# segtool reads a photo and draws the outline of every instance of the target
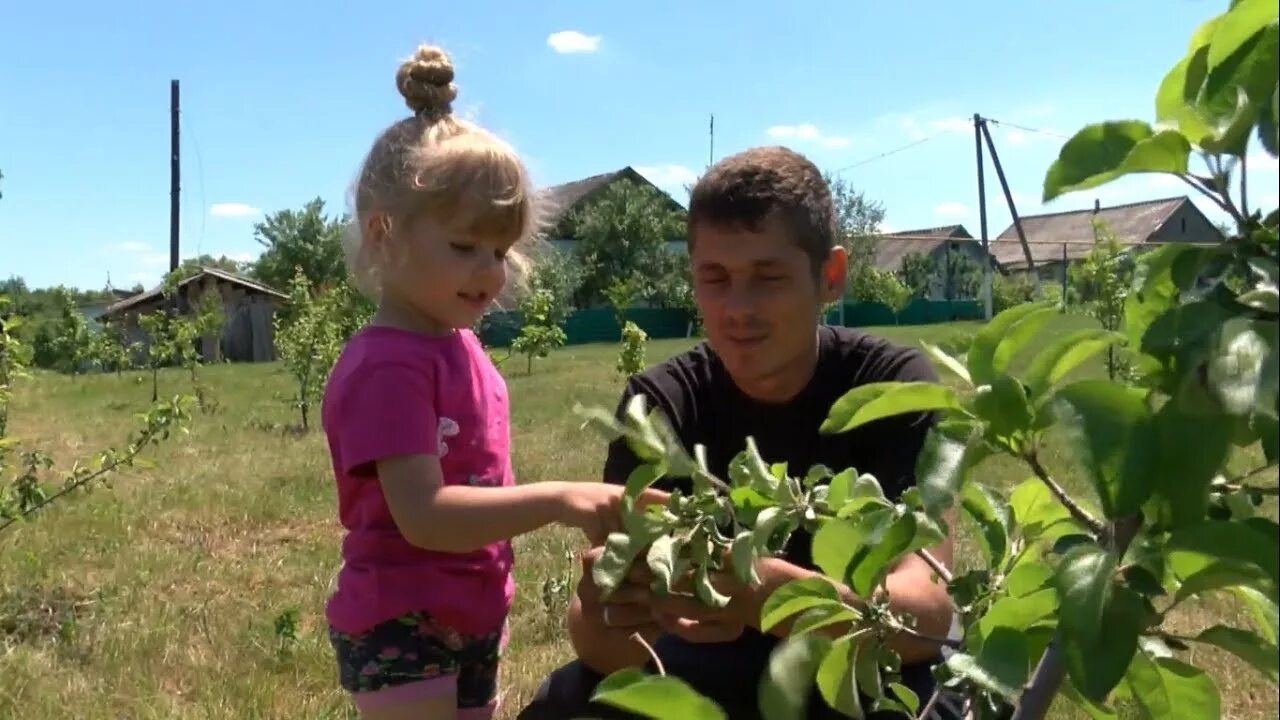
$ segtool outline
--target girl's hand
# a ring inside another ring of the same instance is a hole
[[[560,523],[582,529],[593,546],[602,544],[610,533],[622,530],[621,499],[624,492],[624,486],[598,482],[563,482],[559,497],[561,508]],[[657,490],[647,489],[637,500],[637,507],[666,502],[668,494]]]

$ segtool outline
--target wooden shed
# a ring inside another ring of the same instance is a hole
[[[208,293],[215,293],[220,297],[225,320],[220,337],[204,337],[201,342],[201,354],[205,362],[263,362],[275,360],[274,333],[274,314],[288,298],[285,294],[248,278],[211,267],[204,267],[197,273],[179,282],[176,295],[178,312],[187,313]],[[126,342],[140,342],[145,347],[149,339],[137,320],[141,315],[163,309],[170,300],[165,297],[162,285],[112,304],[97,319],[104,324],[123,323]]]

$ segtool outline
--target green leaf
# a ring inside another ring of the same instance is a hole
[[[1053,496],[1039,479],[1033,477],[1019,484],[1011,495],[1009,502],[1016,524],[1021,530],[1023,537],[1030,541],[1043,538],[1048,540],[1079,530],[1078,525],[1067,510]]]
[[[1232,561],[1253,565],[1265,573],[1274,584],[1280,571],[1280,550],[1268,525],[1274,527],[1275,523],[1256,518],[1245,521],[1226,521],[1208,520],[1198,524],[1179,528],[1170,535],[1167,545],[1170,562],[1176,565],[1187,562],[1196,563],[1206,559],[1211,562],[1215,560]]]
[[[1128,174],[1150,172],[1186,173],[1190,147],[1186,137],[1174,130],[1163,130],[1157,133],[1145,122],[1129,120],[1105,122],[1086,126],[1065,143],[1058,157],[1045,175],[1043,199],[1046,202],[1068,192],[1096,187]]]
[[[991,450],[982,439],[980,430],[970,424],[968,437],[962,439],[954,437],[936,427],[930,429],[917,459],[915,472],[920,499],[924,510],[934,517],[939,517],[953,505],[955,494],[967,472],[991,454]]]
[[[801,720],[806,717],[807,706],[817,670],[832,644],[830,640],[820,635],[807,634],[799,636],[792,636],[781,642],[771,653],[766,671],[758,690],[760,711],[764,720]]]
[[[727,606],[732,598],[719,592],[710,581],[708,565],[700,564],[695,570],[693,588],[696,597],[705,604],[715,608],[722,608]]]
[[[728,472],[731,481],[735,488],[740,487],[747,487],[766,497],[773,497],[778,481],[761,457],[756,443],[753,437],[748,437],[746,441],[746,448],[731,461]]]
[[[1184,577],[1175,595],[1175,604],[1199,594],[1242,585],[1255,587],[1261,584],[1265,585],[1267,577],[1266,573],[1255,565],[1236,561],[1210,560],[1203,558],[1208,564]],[[1173,560],[1175,567],[1186,562],[1185,558],[1179,557]],[[1198,563],[1203,560],[1198,556],[1192,561]]]
[[[1098,621],[1104,632],[1098,632],[1087,638],[1079,633],[1079,628],[1070,628],[1063,622],[1064,655],[1069,674],[1075,686],[1083,696],[1095,702],[1105,702],[1108,695],[1122,680],[1138,648],[1138,642],[1146,611],[1143,598],[1122,584],[1112,588]]]
[[[1116,558],[1097,545],[1083,544],[1072,547],[1063,558],[1057,573],[1057,584],[1061,606],[1061,625],[1067,635],[1076,636],[1087,645],[1098,635],[1103,612],[1111,596],[1113,574],[1116,568]]]
[[[991,489],[977,482],[971,482],[964,486],[961,496],[961,506],[965,513],[978,527],[980,532],[978,537],[987,560],[987,567],[999,567],[1005,562],[1009,548],[1010,521],[1008,507]]]
[[[1163,124],[1172,123],[1187,136],[1192,143],[1198,145],[1207,137],[1213,137],[1214,129],[1207,119],[1202,117],[1195,105],[1207,72],[1208,37],[1203,46],[1191,48],[1187,55],[1168,72],[1160,84],[1156,97],[1156,120]]]
[[[1025,595],[1000,597],[976,623],[978,636],[982,638],[988,637],[998,629],[1003,627],[1024,632],[1038,626],[1053,623],[1058,607],[1058,593],[1054,588],[1048,587]]]
[[[1172,658],[1153,659],[1144,654],[1138,653],[1124,677],[1132,695],[1144,717],[1162,720],[1199,720],[1221,717],[1221,700],[1217,687],[1209,676],[1199,669]]]
[[[910,548],[917,531],[916,517],[911,514],[905,514],[895,518],[875,544],[870,544],[867,552],[860,558],[855,560],[852,572],[848,575],[849,587],[859,596],[870,597],[873,590],[890,571],[895,561]]]
[[[1280,681],[1280,650],[1276,644],[1266,641],[1254,634],[1243,630],[1222,625],[1216,625],[1203,631],[1196,637],[1197,641],[1214,645],[1240,658],[1261,672],[1273,683]]]
[[[958,359],[952,356],[940,348],[926,341],[921,341],[922,347],[938,362],[948,370],[966,382],[966,384],[973,384],[968,369]]]
[[[1024,559],[1015,566],[1005,578],[1005,586],[1009,597],[1014,598],[1022,597],[1045,589],[1054,578],[1053,569],[1043,562]]]
[[[854,670],[860,649],[859,644],[848,635],[834,642],[819,666],[816,675],[816,683],[823,699],[831,707],[848,717],[857,719],[864,718],[864,713],[860,696],[855,685]]]
[[[989,384],[996,374],[995,356],[998,348],[1004,338],[1016,324],[1033,313],[1053,307],[1051,302],[1018,304],[997,314],[975,335],[967,354],[967,363],[972,382],[979,385]]]
[[[736,536],[731,546],[731,556],[736,577],[741,582],[752,587],[756,587],[761,583],[755,568],[755,561],[756,557],[754,539],[751,531],[743,531]]]
[[[715,703],[699,694],[683,681],[673,676],[648,675],[637,669],[625,669],[610,675],[600,683],[592,697],[594,701],[657,720],[675,717],[692,720],[724,720],[728,717]]]
[[[1159,597],[1167,594],[1158,577],[1148,569],[1140,565],[1130,565],[1122,573],[1127,585],[1136,592],[1147,597]]]
[[[627,498],[634,499],[638,497],[655,482],[664,476],[665,468],[662,464],[641,464],[634,469],[629,476],[626,483],[624,493]]]
[[[1236,586],[1229,589],[1231,593],[1238,597],[1250,612],[1253,618],[1255,626],[1260,635],[1269,643],[1276,644],[1280,636],[1277,629],[1280,624],[1280,610],[1275,599],[1268,597],[1256,588],[1247,586]]]
[[[1110,346],[1124,341],[1124,335],[1101,329],[1084,329],[1057,337],[1034,357],[1022,379],[1029,389],[1030,397],[1035,400],[1064,378],[1079,365]]]
[[[1057,307],[1039,307],[1017,320],[1000,339],[992,356],[992,368],[995,373],[1006,373],[1011,362],[1026,346],[1046,322],[1060,314]]]
[[[1006,627],[999,627],[984,642],[977,657],[959,652],[950,655],[945,664],[954,673],[972,681],[980,687],[1010,699],[1016,699],[1027,679],[1029,662],[1026,640],[1020,632]]]
[[[863,616],[851,607],[832,604],[826,604],[814,607],[800,614],[791,626],[789,634],[796,635],[810,632],[837,624],[857,622]]]
[[[930,382],[885,382],[862,385],[851,390],[834,403],[819,430],[823,434],[837,434],[846,432],[876,420],[911,413],[945,410],[963,410],[962,405],[954,390],[944,385]]]
[[[862,551],[866,538],[866,532],[861,525],[861,519],[845,519],[837,518],[825,522],[814,535],[812,543],[812,556],[814,564],[830,578],[844,579],[850,570],[854,558]]]
[[[866,696],[874,700],[883,699],[883,686],[880,668],[880,655],[879,648],[872,644],[872,641],[866,641],[860,645],[859,651],[854,659],[854,674],[858,688]]]
[[[835,586],[824,577],[811,577],[786,583],[769,595],[762,607],[760,626],[762,632],[768,632],[774,627],[796,614],[815,607],[832,604],[842,605],[841,599]]]
[[[1062,388],[1057,395],[1061,405],[1057,413],[1092,480],[1107,518],[1114,519],[1132,514],[1139,510],[1152,492],[1152,479],[1149,469],[1157,449],[1153,448],[1150,414],[1145,403],[1145,390],[1130,388],[1105,380],[1085,380]]]
[[[646,536],[628,535],[624,533],[611,533],[606,539],[604,551],[592,566],[592,576],[594,582],[601,590],[605,598],[616,589],[627,575],[634,560],[645,548],[651,539]]]
[[[1026,392],[1021,383],[1009,375],[1002,373],[993,378],[991,384],[979,386],[974,395],[974,412],[989,424],[991,432],[1002,438],[1010,438],[1029,429],[1032,421],[1032,411],[1028,403]]]
[[[1063,683],[1060,693],[1087,714],[1093,720],[1116,720],[1118,716],[1115,711],[1103,704],[1097,703],[1082,696],[1068,678],[1068,682]]]
[[[1208,510],[1210,482],[1223,466],[1230,452],[1231,440],[1231,424],[1181,412],[1179,399],[1175,397],[1157,411],[1152,423],[1155,447],[1159,449],[1154,457],[1150,475],[1154,481],[1153,498],[1157,512],[1149,514],[1153,521],[1158,520],[1166,527],[1175,528],[1201,521]]]
[[[671,535],[664,535],[655,539],[649,547],[646,558],[648,565],[654,576],[651,585],[655,592],[665,595],[670,593],[677,557],[684,542]]]
[[[827,505],[830,510],[835,511],[842,507],[850,498],[854,481],[857,476],[856,470],[849,468],[837,474],[829,481],[826,499]]]
[[[787,515],[781,507],[773,506],[761,510],[756,519],[756,524],[752,530],[753,542],[757,556],[764,556],[773,555],[777,544],[776,540],[780,529],[784,528],[788,521]]]
[[[920,707],[920,703],[918,695],[909,688],[899,683],[888,683],[888,688],[890,691],[907,710],[910,715],[914,716],[918,715]]]
[[[1269,0],[1241,0],[1224,14],[1214,28],[1208,50],[1207,65],[1210,70],[1217,68],[1266,27],[1277,22],[1277,5]]]

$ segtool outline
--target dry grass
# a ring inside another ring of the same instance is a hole
[[[155,468],[138,468],[114,479],[113,486],[60,503],[32,521],[0,533],[0,717],[39,720],[55,718],[351,718],[346,698],[338,691],[323,623],[323,604],[338,563],[339,534],[323,438],[317,433],[297,437],[274,429],[294,420],[278,395],[287,391],[288,380],[276,365],[214,367],[204,372],[221,407],[217,414],[197,416],[190,435],[173,440],[154,454]],[[523,480],[595,478],[602,460],[601,446],[580,431],[570,409],[575,401],[612,407],[621,384],[612,372],[614,347],[584,345],[559,352],[526,377],[518,360],[508,366],[516,471]],[[66,378],[43,375],[20,389],[10,431],[66,464],[119,440],[150,395],[142,376]],[[570,657],[563,630],[564,589],[574,582],[572,555],[582,544],[574,534],[550,528],[517,540],[518,595],[512,618],[512,644],[504,669],[504,705],[509,713],[522,706],[547,672]],[[1193,660],[1211,669],[1223,692],[1225,717],[1273,717],[1275,691],[1252,670],[1223,653],[1198,651]],[[1190,629],[1218,622],[1248,623],[1234,604],[1216,600],[1187,608],[1178,623]],[[936,343],[973,327],[956,325],[921,328],[881,328],[882,334],[910,342],[925,336]],[[1007,486],[1025,478],[1025,470],[1010,462],[990,464],[990,481]],[[687,340],[652,343],[648,357],[654,361],[687,347]],[[1057,443],[1047,455],[1047,464],[1063,473],[1071,464]],[[186,391],[182,374],[163,375],[165,392]],[[968,536],[962,537],[958,557],[974,552]],[[1066,473],[1062,481],[1079,489],[1081,478]]]

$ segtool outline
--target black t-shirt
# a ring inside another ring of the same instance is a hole
[[[803,475],[816,463],[840,472],[848,467],[877,477],[891,501],[914,484],[915,461],[928,431],[937,418],[930,412],[884,418],[846,433],[822,436],[818,431],[835,401],[855,386],[882,381],[938,381],[938,376],[922,352],[850,328],[819,326],[819,358],[811,381],[791,400],[781,403],[762,403],[749,398],[736,387],[718,357],[705,342],[630,379],[617,409],[620,415],[633,395],[645,394],[648,407],[661,409],[690,453],[697,443],[705,446],[709,471],[726,480],[728,464],[753,437],[766,464],[785,462],[791,475]],[[664,635],[655,647],[669,673],[680,677],[719,703],[733,719],[758,717],[755,689],[777,639],[748,627],[742,636],[730,643],[694,644]],[[640,461],[622,439],[610,444],[603,474],[607,482],[623,483]],[[816,570],[811,560],[811,537],[802,530],[795,533],[784,555],[792,564]],[[924,699],[933,691],[927,666],[903,667],[904,682]],[[654,487],[688,491],[688,478],[662,480]],[[831,717],[819,697],[810,700],[810,718]]]

